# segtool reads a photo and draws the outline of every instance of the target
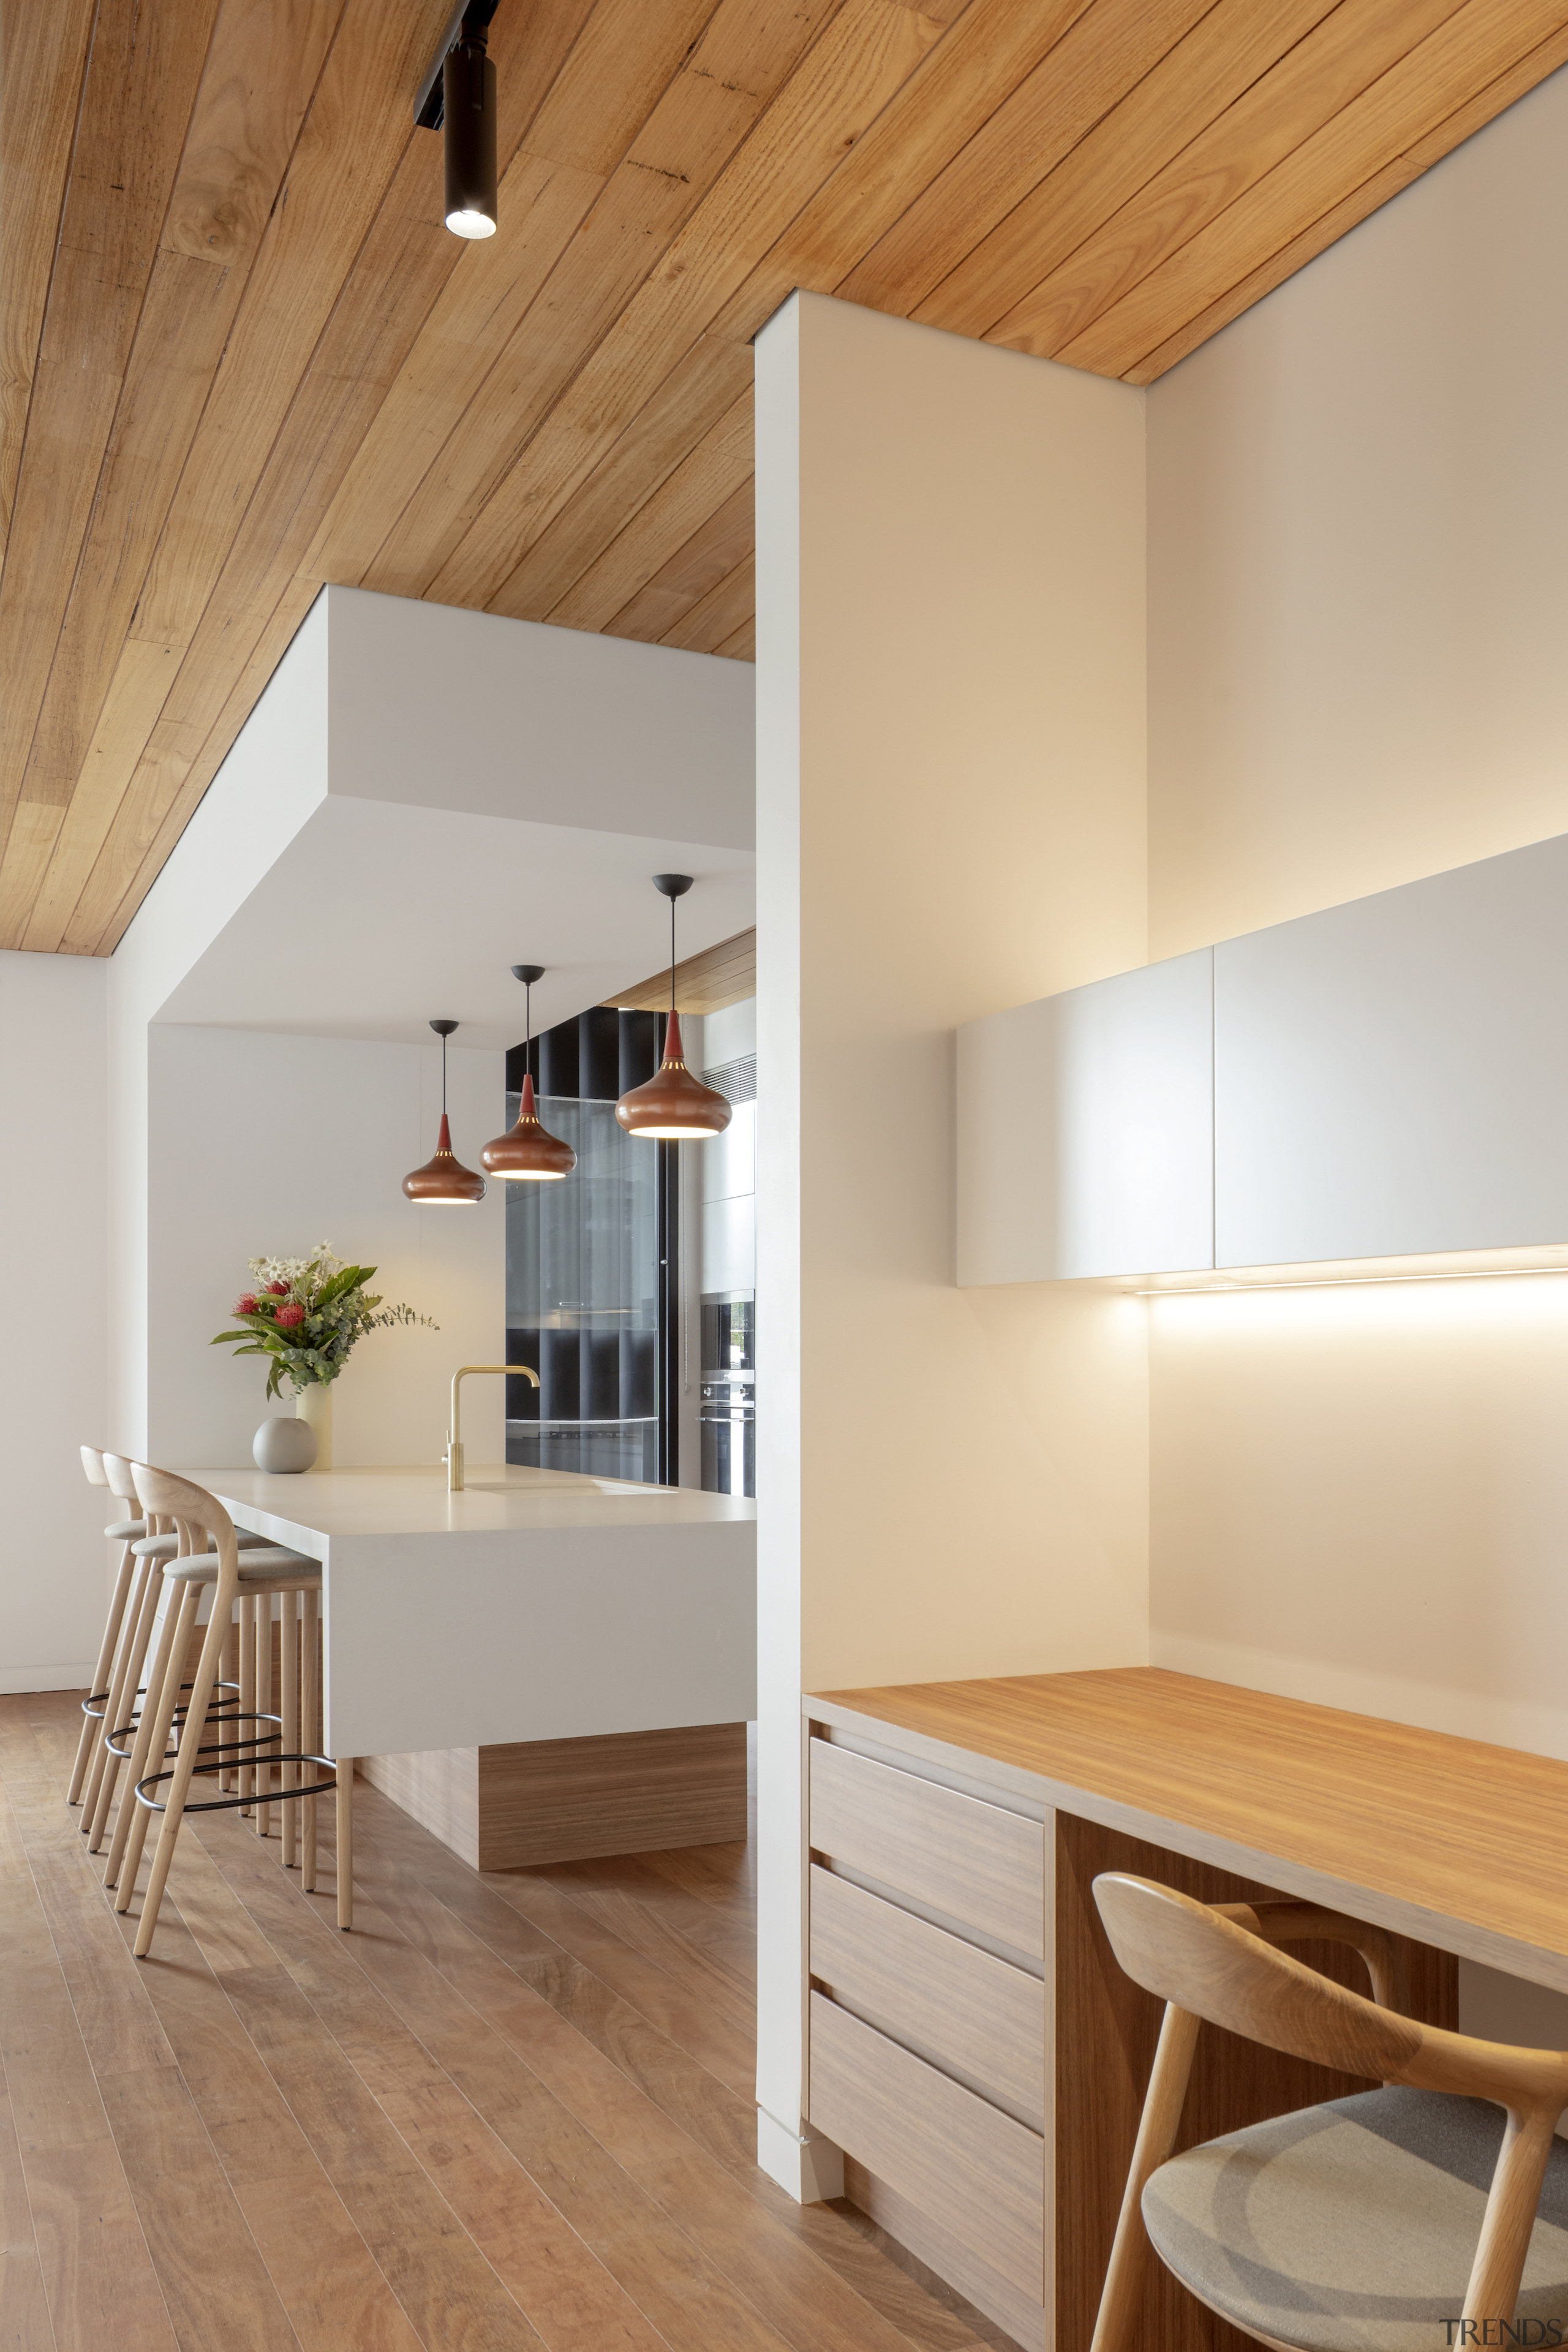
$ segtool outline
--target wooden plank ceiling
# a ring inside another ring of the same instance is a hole
[[[754,927],[678,963],[675,968],[676,1005],[681,1015],[711,1013],[756,993],[756,935]],[[644,982],[617,994],[613,1003],[619,1009],[665,1012],[670,1001],[670,971],[668,966]]]
[[[440,136],[413,129],[411,102],[450,8],[447,0],[40,0],[8,11],[0,190],[0,945],[89,954],[110,952],[323,581],[749,658],[752,651],[751,338],[794,287],[809,288],[1134,383],[1152,381],[1568,58],[1568,0],[502,0],[490,33],[500,90],[500,233],[467,246],[442,226]]]

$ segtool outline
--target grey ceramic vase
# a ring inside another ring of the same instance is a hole
[[[268,1474],[299,1474],[310,1470],[317,1457],[317,1440],[314,1431],[304,1419],[272,1417],[263,1421],[253,1441],[253,1457],[259,1469]]]

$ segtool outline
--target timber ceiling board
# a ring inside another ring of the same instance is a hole
[[[412,128],[412,102],[450,0],[54,0],[9,11],[0,152],[0,945],[91,954],[111,950],[323,582],[338,582],[747,659],[754,655],[750,337],[798,286],[1140,383],[1151,382],[1568,58],[1568,0],[502,0],[490,32],[500,91],[501,232],[467,247],[442,227],[440,139]]]
[[[711,1013],[755,994],[756,989],[756,936],[754,927],[678,963],[675,969],[677,1011],[682,1015]],[[641,983],[617,993],[612,1002],[618,1009],[664,1012],[670,1002],[670,973],[668,966]]]

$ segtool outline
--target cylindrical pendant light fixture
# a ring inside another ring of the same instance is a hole
[[[494,235],[497,226],[497,89],[495,64],[489,58],[485,29],[471,12],[464,20],[457,41],[443,61],[445,225],[456,235],[471,240]]]
[[[574,1169],[577,1156],[572,1147],[547,1131],[537,1116],[531,1072],[528,1066],[531,1039],[531,985],[543,975],[544,967],[520,965],[512,967],[513,975],[525,986],[525,1060],[518,1120],[512,1129],[485,1146],[480,1156],[485,1167],[495,1176],[510,1181],[548,1181],[563,1178]]]
[[[656,887],[670,900],[670,1006],[662,1063],[652,1078],[622,1096],[616,1108],[616,1121],[628,1132],[653,1139],[707,1139],[725,1130],[732,1116],[731,1102],[691,1073],[684,1061],[676,996],[675,901],[693,886],[691,876],[659,875],[652,877]]]
[[[404,1177],[402,1188],[405,1195],[419,1205],[473,1205],[483,1198],[487,1187],[483,1177],[461,1165],[452,1151],[447,1108],[447,1040],[458,1024],[453,1020],[432,1020],[429,1025],[442,1039],[442,1108],[437,1151],[430,1160]]]

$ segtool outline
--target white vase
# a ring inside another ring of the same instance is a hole
[[[258,1468],[269,1475],[297,1475],[310,1469],[316,1461],[315,1433],[300,1419],[274,1416],[263,1421],[253,1442],[253,1457]]]
[[[328,1383],[312,1382],[296,1391],[295,1416],[309,1424],[316,1438],[315,1470],[327,1471],[332,1468],[332,1385]]]

